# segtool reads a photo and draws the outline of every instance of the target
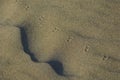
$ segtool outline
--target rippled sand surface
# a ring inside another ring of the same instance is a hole
[[[0,80],[120,80],[120,0],[0,0]]]

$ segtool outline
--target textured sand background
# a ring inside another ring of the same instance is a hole
[[[120,80],[120,0],[0,0],[0,80]]]

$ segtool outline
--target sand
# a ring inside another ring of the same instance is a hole
[[[0,0],[0,80],[119,80],[120,78],[120,0]]]

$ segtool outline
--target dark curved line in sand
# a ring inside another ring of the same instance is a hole
[[[21,37],[21,42],[23,46],[24,52],[25,52],[30,56],[32,61],[37,62],[38,62],[38,59],[33,55],[35,54],[31,52],[29,48],[28,40],[26,32],[24,28],[22,27],[20,27]]]

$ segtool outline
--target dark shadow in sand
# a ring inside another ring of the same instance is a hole
[[[26,53],[30,56],[32,61],[36,62],[40,62],[38,60],[34,55],[29,49],[28,39],[27,36],[25,28],[21,27],[20,28],[21,36],[21,40],[23,47],[23,48],[25,52]],[[47,62],[45,62],[49,64],[58,75],[64,76],[63,73],[63,69],[64,71],[63,66],[63,65],[60,61],[52,60]]]
[[[46,62],[53,68],[53,69],[57,74],[63,76],[63,72],[64,68],[63,70],[63,64],[61,62],[54,60]]]
[[[29,47],[27,35],[25,29],[22,27],[20,27],[21,36],[21,40],[23,47],[24,51],[30,56],[32,61],[37,62],[38,62],[37,57],[36,59],[34,55],[29,49]]]

